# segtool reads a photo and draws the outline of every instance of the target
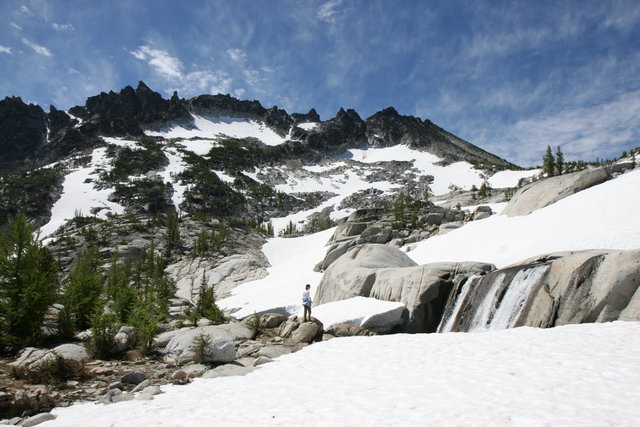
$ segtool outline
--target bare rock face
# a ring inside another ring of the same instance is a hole
[[[492,272],[482,277],[475,277],[458,284],[451,295],[439,331],[471,331],[479,329],[501,329],[521,326],[548,327],[570,324],[627,320],[640,321],[640,250],[622,251],[593,251],[555,253],[532,258],[512,266]]]
[[[450,292],[455,283],[466,280],[470,275],[482,275],[496,268],[490,264],[469,262],[463,263],[439,263],[419,266],[402,251],[387,245],[368,244],[354,247],[332,264],[325,273],[316,291],[316,301],[318,305],[329,302],[342,300],[358,296],[370,297],[387,301],[402,302],[406,308],[402,323],[402,329],[406,332],[434,332],[439,323]]]
[[[545,207],[573,194],[591,187],[602,183],[611,177],[606,168],[597,168],[549,178],[544,180],[535,182],[527,185],[518,190],[502,213],[508,216],[520,216],[527,215],[536,210]]]

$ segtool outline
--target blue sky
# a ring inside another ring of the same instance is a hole
[[[640,144],[640,1],[503,1],[253,0],[172,1],[162,0],[103,1],[51,0],[4,0],[0,6],[0,96],[21,96],[25,101],[67,109],[102,91],[116,90],[142,80],[166,97],[175,89],[182,98],[205,93],[229,93],[241,99],[257,99],[266,107],[276,105],[290,112],[305,112],[315,107],[323,120],[333,117],[340,107],[353,108],[364,118],[390,105],[403,114],[426,118],[478,146],[526,167],[540,163],[546,145],[561,146],[567,159],[613,158]]]

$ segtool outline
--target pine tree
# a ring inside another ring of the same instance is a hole
[[[58,285],[55,261],[47,248],[43,247],[32,227],[28,224],[24,215],[19,214],[9,225],[0,240],[0,324],[2,324],[2,335],[6,335],[9,341],[16,340],[18,344],[36,340],[45,314],[50,306],[55,302]]]
[[[547,177],[551,177],[554,176],[555,168],[556,163],[550,146],[548,144],[545,155],[543,157],[543,170],[547,175]]]
[[[556,163],[556,169],[557,175],[562,175],[564,171],[564,156],[562,152],[561,151],[560,146],[557,147],[555,163]]]
[[[91,246],[85,252],[81,254],[76,265],[69,275],[67,284],[63,298],[64,304],[74,320],[75,327],[79,330],[83,330],[91,327],[91,319],[94,314],[96,305],[104,289],[104,281],[100,254],[98,250],[95,246]]]

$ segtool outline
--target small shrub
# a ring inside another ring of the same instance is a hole
[[[106,359],[111,359],[118,355],[116,348],[115,336],[118,331],[120,326],[117,317],[111,313],[104,313],[101,305],[99,305],[93,318],[92,323],[92,339],[90,343],[89,350],[95,358]]]
[[[54,351],[53,356],[31,368],[14,368],[12,372],[13,376],[19,379],[23,379],[27,382],[35,384],[46,384],[63,382],[72,379],[81,379],[87,376],[85,365],[73,360],[66,359]]]
[[[193,341],[194,347],[194,361],[197,363],[201,363],[205,360],[208,347],[211,343],[211,337],[207,335],[203,334],[198,334],[200,335],[195,336]]]

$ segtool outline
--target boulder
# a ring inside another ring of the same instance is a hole
[[[292,332],[290,337],[292,341],[300,343],[311,343],[321,330],[317,323],[313,322],[304,322],[297,328]]]
[[[354,247],[330,266],[325,273],[317,289],[316,300],[318,305],[359,296],[375,298],[379,300],[403,303],[406,309],[401,328],[406,332],[434,332],[439,324],[451,290],[456,282],[466,280],[469,276],[484,274],[496,268],[492,264],[470,262],[462,263],[438,263],[419,266],[400,250],[387,245],[365,245]]]
[[[270,359],[273,359],[285,354],[289,354],[293,351],[291,347],[283,345],[264,345],[257,353],[258,357],[266,357]]]
[[[348,324],[333,324],[326,329],[325,333],[333,336],[334,337],[364,336],[371,336],[376,335],[376,333],[367,329],[363,328],[359,326]]]
[[[55,420],[56,416],[50,413],[41,413],[39,414],[38,414],[28,418],[21,423],[21,426],[31,427],[43,423],[47,421]]]
[[[121,377],[120,381],[127,384],[137,385],[141,383],[147,379],[146,373],[138,371],[133,371],[135,372],[128,372]]]
[[[227,324],[192,328],[184,330],[180,333],[174,335],[164,349],[164,359],[168,362],[181,364],[191,362],[202,356],[203,358],[202,362],[226,362],[234,360],[235,356],[235,343],[244,340],[251,339],[253,335],[253,330],[240,323],[231,323]],[[198,354],[198,340],[199,336],[210,343],[203,349],[203,354]]]
[[[273,359],[263,356],[259,356],[254,362],[254,366],[256,366],[256,367],[261,365],[273,362]]]
[[[549,178],[531,183],[521,188],[517,191],[503,211],[502,214],[509,216],[520,216],[527,215],[534,211],[545,207],[573,194],[604,182],[610,178],[610,174],[606,168],[595,168]]]
[[[187,327],[161,333],[154,338],[154,344],[159,348],[164,348],[175,336],[183,334],[186,331],[195,329],[192,327]]]
[[[250,367],[239,365],[230,364],[226,364],[217,367],[208,371],[202,375],[202,378],[215,378],[229,376],[243,376],[249,373],[255,369],[254,367]]]
[[[352,325],[365,328],[378,333],[388,333],[402,323],[402,318],[405,308],[404,304],[400,302],[394,302],[379,300],[374,298],[362,297],[361,296],[320,305],[313,308],[313,315],[325,324],[339,324]]]
[[[261,316],[260,321],[259,327],[262,328],[269,329],[278,327],[287,320],[287,316],[281,314],[273,313],[268,313]]]
[[[125,325],[120,328],[118,332],[114,337],[115,344],[115,348],[116,352],[123,352],[130,349],[134,348],[136,344],[136,328],[131,326],[127,326]]]
[[[17,360],[8,365],[19,368],[33,369],[45,361],[53,359],[56,354],[67,360],[71,360],[80,363],[84,363],[90,360],[90,357],[86,349],[83,345],[70,343],[60,345],[50,350],[28,347],[23,350]]]
[[[368,296],[372,285],[375,280],[375,269],[389,267],[403,267],[416,266],[417,264],[403,252],[388,245],[374,244],[366,244],[352,247],[327,269],[316,291],[315,297],[317,305],[358,296]]]

